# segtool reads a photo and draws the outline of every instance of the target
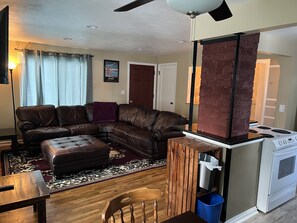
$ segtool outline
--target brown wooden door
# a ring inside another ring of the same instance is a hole
[[[129,99],[129,103],[132,104],[141,105],[147,108],[153,109],[154,85],[154,66],[143,65],[139,65],[131,64],[130,67],[130,80]]]

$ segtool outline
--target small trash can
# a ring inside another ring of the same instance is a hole
[[[207,194],[202,196],[198,198],[197,197],[196,210],[196,214],[203,219],[209,223],[218,223],[220,218],[222,206],[224,199],[223,197],[215,193],[209,193]]]
[[[221,171],[222,167],[217,164],[219,164],[218,160],[214,157],[207,154],[201,153],[199,155],[199,161],[200,167],[199,165],[200,170],[199,177],[199,187],[209,191],[211,191],[214,185],[214,180],[219,171]]]

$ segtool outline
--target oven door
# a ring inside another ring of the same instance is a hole
[[[274,152],[272,166],[271,181],[269,191],[269,195],[274,193],[293,184],[297,182],[297,147],[295,146],[293,147],[292,147],[277,151]]]

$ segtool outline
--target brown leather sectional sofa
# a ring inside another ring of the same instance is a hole
[[[42,141],[48,139],[78,135],[94,135],[92,136],[108,135],[109,141],[118,143],[125,147],[134,151],[143,157],[154,160],[166,157],[167,149],[167,138],[183,136],[182,132],[176,127],[179,125],[187,124],[187,119],[179,114],[163,111],[145,109],[144,107],[127,104],[116,105],[117,109],[117,116],[116,121],[112,121],[94,122],[93,117],[93,103],[82,106],[60,106],[56,108],[52,105],[32,106],[19,107],[16,111],[18,119],[18,127],[22,134],[24,143],[27,148],[39,147]]]

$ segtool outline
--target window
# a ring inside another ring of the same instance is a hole
[[[92,61],[90,55],[66,54],[49,52],[37,51],[34,52],[25,50],[23,57],[24,61],[22,68],[21,93],[21,106],[52,104],[56,106],[63,105],[81,105],[92,101],[92,85],[91,81],[92,75]]]
[[[199,104],[199,96],[200,90],[201,74],[201,66],[197,67],[196,68],[195,85],[194,100],[194,104]],[[189,67],[188,72],[188,77],[187,94],[187,103],[190,103],[190,99],[191,83],[192,71],[192,67]]]

